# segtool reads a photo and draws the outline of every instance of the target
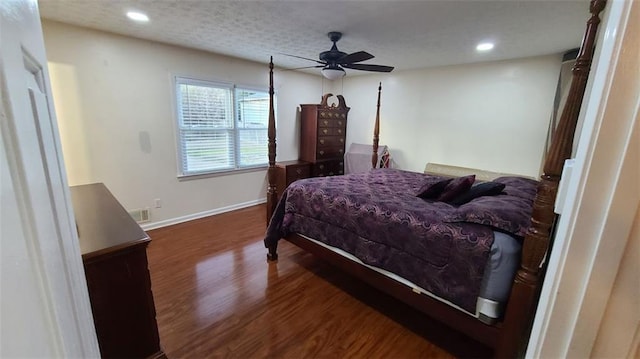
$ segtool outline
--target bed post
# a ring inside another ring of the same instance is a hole
[[[543,260],[549,249],[551,233],[556,217],[553,208],[564,163],[571,155],[574,134],[592,60],[597,28],[600,22],[599,15],[605,6],[607,0],[591,0],[590,7],[591,18],[587,21],[587,26],[576,62],[572,70],[573,76],[569,94],[559,123],[556,129],[549,153],[546,159],[537,194],[533,206],[531,225],[524,239],[521,266],[516,275],[507,308],[501,336],[495,357],[517,357],[525,349],[531,324],[536,310],[539,291],[541,287],[543,274],[540,268]]]
[[[274,91],[273,84],[273,58],[271,57],[269,65],[270,72],[269,73],[269,103],[268,126],[268,177],[267,200],[267,224],[268,224],[274,211],[277,202],[276,179],[275,156],[276,158],[276,135],[275,120],[273,100]]]
[[[268,170],[267,207],[267,226],[275,210],[277,203],[276,174],[276,168],[275,164],[276,154],[276,132],[274,106],[274,96],[273,73],[274,64],[273,63],[273,58],[271,56],[269,66],[269,106],[268,129]],[[277,243],[268,248],[267,260],[277,260]]]
[[[378,162],[378,158],[379,136],[380,110],[381,83],[381,81],[379,84],[378,90],[377,107],[375,123],[374,127],[373,140],[372,166],[373,169],[377,168]]]

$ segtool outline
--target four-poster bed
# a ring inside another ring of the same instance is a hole
[[[446,182],[446,189],[453,183],[469,182],[469,178],[445,179],[421,174],[390,170],[373,170],[366,174],[302,180],[294,183],[286,190],[281,201],[276,203],[275,153],[276,135],[273,101],[273,61],[270,66],[269,162],[267,200],[267,220],[272,219],[265,240],[269,261],[277,260],[277,240],[281,237],[331,263],[341,269],[440,321],[493,348],[496,357],[513,357],[518,355],[526,344],[529,326],[534,315],[543,275],[541,266],[550,246],[551,230],[556,218],[553,208],[564,161],[570,157],[575,129],[593,53],[599,15],[605,5],[605,0],[592,0],[590,6],[591,14],[575,66],[569,95],[544,164],[544,172],[539,182],[508,177],[496,180],[505,190],[496,196],[475,198],[457,207],[437,200],[418,198],[412,193],[428,180],[428,188],[437,182]],[[506,310],[497,322],[484,320],[474,302],[482,289],[473,283],[485,281],[489,258],[495,238],[504,235],[521,239],[522,248],[517,272],[509,278]],[[458,218],[462,209],[484,204],[495,207],[514,206],[514,211],[501,211],[499,221],[493,216],[477,221],[477,212],[462,221]],[[376,168],[379,131],[380,85],[374,129],[372,164]],[[416,268],[411,257],[420,257],[416,263],[423,261],[436,276],[431,278],[424,267],[420,273],[410,271]],[[404,239],[418,232],[430,232],[417,244]],[[389,192],[382,204],[365,202],[360,196],[376,200]],[[383,232],[380,237],[367,231],[369,225],[373,226],[377,222],[383,226],[370,231]],[[512,216],[526,212],[526,221]],[[349,216],[337,210],[351,210]],[[403,278],[391,277],[387,272],[398,275]],[[388,257],[398,256],[396,263]],[[468,278],[461,277],[460,272],[468,274]],[[470,258],[465,264],[461,257]],[[424,247],[423,242],[433,247]]]

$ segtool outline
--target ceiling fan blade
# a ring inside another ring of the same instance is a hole
[[[341,67],[357,70],[367,71],[380,72],[391,72],[394,68],[395,67],[381,65],[363,64],[342,64]]]
[[[349,54],[348,54],[339,59],[338,59],[337,63],[340,64],[350,64],[352,63],[364,61],[374,58],[374,56],[364,51],[361,51]]]
[[[324,65],[306,66],[306,67],[288,68],[280,70],[282,71],[289,71],[305,69],[314,68],[322,68],[326,66],[326,65],[322,64]]]
[[[283,55],[297,58],[312,61],[321,64],[326,65],[326,63],[318,60],[313,59],[300,56],[288,54],[282,53],[279,54]]]

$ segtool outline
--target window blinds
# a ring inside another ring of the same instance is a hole
[[[236,89],[236,94],[239,153],[239,166],[252,166],[266,163],[268,156],[267,148],[268,133],[267,135],[268,119],[268,110],[269,102],[268,93],[242,89]]]
[[[267,128],[269,99],[268,92],[236,88],[232,86],[203,81],[181,78],[176,78],[176,88],[178,108],[179,154],[182,175],[190,175],[260,166],[267,163]]]

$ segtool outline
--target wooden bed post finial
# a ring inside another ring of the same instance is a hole
[[[374,127],[373,140],[372,166],[373,169],[377,168],[378,162],[378,158],[379,136],[380,112],[380,103],[381,91],[382,87],[380,81],[378,89],[377,107],[376,116]]]
[[[267,200],[267,226],[275,210],[277,203],[276,176],[276,168],[275,164],[276,160],[276,132],[274,106],[274,96],[273,73],[274,64],[273,63],[273,58],[271,56],[269,66],[269,104],[268,127],[268,171],[267,175],[268,177]]]
[[[590,7],[591,16],[588,21],[580,50],[572,71],[573,76],[568,96],[547,157],[536,197],[534,201],[531,223],[523,243],[521,265],[516,275],[507,307],[502,336],[496,357],[514,357],[526,342],[529,326],[534,317],[542,279],[541,264],[550,247],[552,231],[556,218],[553,208],[564,163],[571,155],[573,140],[593,55],[597,28],[600,21],[599,14],[605,8],[606,0],[591,0]]]

